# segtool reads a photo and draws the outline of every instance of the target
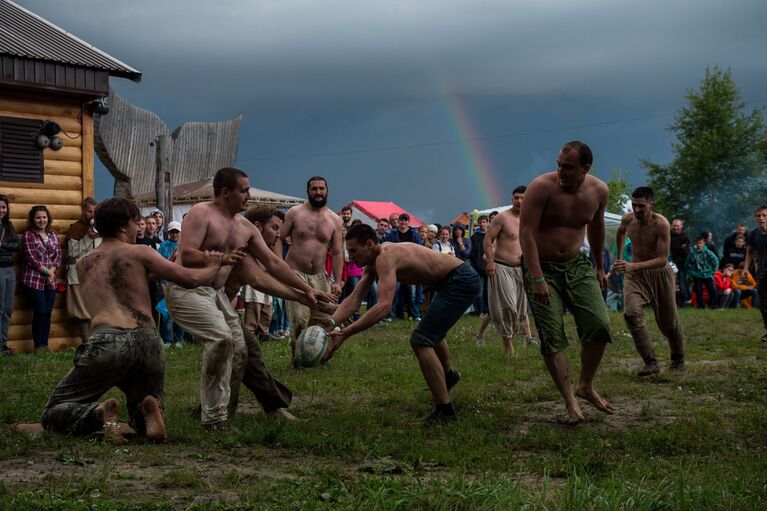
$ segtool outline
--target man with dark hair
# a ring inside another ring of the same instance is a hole
[[[449,255],[441,254],[415,243],[389,243],[379,244],[375,231],[367,225],[358,225],[351,228],[346,236],[347,249],[350,259],[365,270],[359,283],[350,296],[341,303],[332,318],[334,323],[339,324],[345,321],[357,310],[370,288],[374,279],[378,278],[379,301],[358,320],[345,327],[331,331],[332,341],[324,360],[330,359],[346,339],[376,324],[388,315],[393,303],[397,282],[411,285],[420,284],[429,287],[435,291],[434,297],[422,320],[416,327],[411,336],[410,341],[436,406],[434,412],[426,418],[425,425],[432,425],[455,420],[456,415],[450,400],[449,391],[460,379],[460,373],[452,369],[449,351],[445,335],[460,318],[479,289],[479,277],[469,264]]]
[[[653,211],[653,190],[648,187],[638,187],[631,195],[632,212],[623,216],[616,235],[617,255],[612,271],[625,273],[624,282],[624,318],[637,350],[645,364],[638,374],[641,378],[659,372],[654,347],[647,329],[643,307],[647,303],[652,306],[658,328],[668,341],[671,353],[671,370],[680,371],[684,369],[684,343],[683,332],[677,317],[674,274],[668,262],[670,239],[670,229],[668,219]],[[623,250],[627,234],[632,241],[632,263],[623,260]]]
[[[342,207],[340,216],[342,220],[343,226],[347,228],[347,229],[351,227],[352,208],[349,205]]]
[[[743,273],[746,278],[750,275],[752,264],[756,262],[756,268],[755,275],[757,282],[757,290],[759,299],[760,311],[762,316],[765,329],[767,330],[767,203],[756,208],[754,215],[758,227],[749,233],[747,243],[747,253]],[[762,342],[767,342],[767,332],[761,338]]]
[[[684,224],[682,220],[677,218],[673,220],[671,225],[670,246],[670,256],[671,260],[677,268],[677,277],[679,288],[679,298],[678,302],[679,306],[685,306],[691,297],[687,283],[687,277],[686,260],[689,253],[691,244],[688,236],[684,231]]]
[[[489,218],[485,215],[480,215],[477,220],[477,228],[470,238],[471,244],[471,250],[469,258],[470,263],[481,278],[482,287],[473,302],[475,315],[483,315],[488,313],[488,292],[486,266],[484,240],[489,224]]]
[[[404,309],[407,305],[410,318],[417,321],[421,319],[418,305],[416,302],[416,285],[398,283],[395,292],[395,298],[392,311],[389,317],[393,319],[400,316],[404,318],[406,314]],[[408,242],[422,245],[423,241],[419,235],[417,230],[410,227],[410,216],[406,213],[400,213],[397,218],[397,226],[391,230],[385,241],[396,243]]]
[[[67,313],[72,317],[78,320],[82,342],[87,342],[90,316],[85,308],[76,267],[77,260],[96,248],[101,243],[101,238],[93,226],[97,201],[90,197],[86,197],[82,206],[82,217],[69,226],[65,242],[68,256],[66,260],[67,266],[66,272],[67,286],[66,303]]]
[[[86,307],[92,315],[92,334],[87,343],[79,346],[76,352],[74,367],[56,387],[42,415],[42,424],[46,429],[67,435],[84,435],[103,429],[106,441],[119,444],[127,443],[118,426],[119,402],[112,397],[101,403],[95,402],[115,385],[125,393],[131,427],[154,442],[166,442],[167,435],[162,414],[165,369],[163,344],[157,332],[152,316],[151,304],[146,292],[149,275],[192,287],[211,283],[223,263],[234,264],[241,255],[207,251],[201,254],[201,268],[187,269],[166,260],[155,251],[134,243],[137,227],[138,208],[127,199],[115,198],[102,202],[95,211],[96,228],[104,238],[102,244],[78,261],[77,267]]]
[[[737,225],[737,226],[733,233],[726,238],[723,245],[722,259],[720,262],[720,270],[726,263],[725,261],[732,263],[734,267],[737,267],[737,262],[728,261],[730,253],[734,251],[735,247],[735,241],[739,236],[745,238],[747,234],[747,225],[742,223]]]
[[[308,203],[288,209],[280,235],[282,239],[290,237],[291,244],[286,261],[295,273],[296,277],[312,288],[325,293],[331,293],[336,297],[340,296],[344,286],[343,275],[343,248],[341,219],[327,205],[328,189],[326,179],[315,175],[307,183]],[[309,326],[319,324],[329,316],[292,300],[285,303],[291,325],[291,348],[294,360],[293,367],[297,369],[301,367],[295,362],[295,349],[298,336]],[[331,283],[325,269],[329,245],[330,249],[334,282]]]
[[[205,429],[227,429],[227,407],[230,397],[230,380],[234,367],[246,361],[246,346],[239,318],[226,294],[224,287],[232,270],[228,266],[221,269],[211,285],[188,290],[168,283],[166,299],[169,311],[182,328],[204,344],[201,390],[201,421]],[[250,194],[250,184],[246,174],[236,169],[224,168],[214,176],[215,201],[194,205],[183,219],[181,236],[177,252],[176,263],[185,267],[198,267],[203,263],[205,250],[230,251],[239,248],[248,252],[263,264],[265,268],[284,283],[305,293],[311,302],[317,301],[317,292],[294,274],[288,265],[265,244],[262,235],[240,212],[246,207]]]
[[[292,393],[287,387],[273,377],[262,361],[260,343],[254,334],[245,327],[244,337],[247,348],[247,359],[245,363],[239,363],[234,366],[230,383],[231,393],[228,408],[230,418],[235,413],[238,405],[240,381],[244,384],[255,396],[268,416],[289,421],[297,419],[286,410],[292,399]],[[247,255],[233,270],[226,283],[227,295],[232,299],[243,284],[254,292],[294,300],[313,308],[317,308],[326,313],[333,313],[335,306],[326,302],[312,303],[303,292],[283,284],[267,273],[262,265]],[[274,250],[279,248],[278,243],[281,229],[285,216],[281,210],[267,206],[251,206],[244,215],[262,234],[265,243]]]
[[[522,250],[519,241],[519,219],[526,186],[515,187],[512,197],[512,208],[500,213],[491,223],[484,238],[484,249],[488,287],[488,296],[489,316],[504,341],[504,352],[514,354],[513,338],[515,333],[522,328],[529,343],[533,343],[527,312],[528,305],[521,267]]]
[[[581,423],[585,419],[575,396],[585,399],[601,411],[609,414],[614,413],[614,408],[593,389],[593,381],[607,344],[611,341],[609,318],[600,287],[606,287],[607,281],[604,271],[602,250],[593,250],[595,269],[580,249],[586,234],[591,247],[603,247],[605,234],[604,213],[609,193],[607,185],[588,173],[592,163],[591,149],[581,142],[568,142],[557,155],[557,170],[540,176],[533,180],[527,188],[520,217],[520,239],[524,260],[525,283],[539,335],[543,357],[548,370],[565,401],[569,424]],[[569,365],[563,351],[568,344],[564,328],[564,313],[565,307],[573,314],[581,342],[581,372],[577,390],[573,393],[569,373]]]
[[[391,227],[388,218],[383,217],[378,220],[377,227],[377,236],[380,244],[384,241],[388,235]]]

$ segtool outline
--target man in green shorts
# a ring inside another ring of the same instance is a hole
[[[520,219],[520,235],[525,273],[525,285],[539,334],[544,361],[558,389],[564,398],[568,414],[568,423],[577,424],[585,419],[575,396],[585,399],[602,412],[610,414],[614,413],[614,408],[593,389],[593,380],[607,344],[611,339],[608,314],[600,289],[606,287],[607,281],[603,268],[603,250],[605,236],[604,213],[609,193],[606,184],[588,173],[593,161],[591,149],[583,142],[573,141],[564,145],[557,158],[557,170],[538,177],[527,188]],[[565,307],[573,314],[581,344],[581,372],[577,390],[572,390],[567,359],[562,352],[568,344],[563,319]],[[579,249],[587,233],[597,272]]]

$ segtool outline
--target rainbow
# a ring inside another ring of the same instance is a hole
[[[501,185],[491,158],[480,139],[481,135],[477,129],[465,105],[459,96],[443,87],[441,91],[441,97],[446,107],[447,113],[458,138],[461,142],[462,151],[466,166],[476,183],[480,204],[478,209],[482,209],[504,205],[509,201],[504,202]]]

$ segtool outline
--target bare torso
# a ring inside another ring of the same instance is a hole
[[[435,286],[442,282],[451,271],[464,263],[460,259],[431,250],[421,245],[410,243],[386,243],[381,244],[381,251],[375,262],[375,267],[394,267],[396,272],[396,281],[407,284],[420,284],[427,287]]]
[[[641,224],[635,217],[634,213],[629,213],[622,218],[622,223],[626,230],[627,235],[630,237],[632,248],[632,260],[635,262],[642,262],[661,257],[668,258],[668,249],[670,234],[670,228],[668,220],[660,214],[653,212],[651,216],[645,224]]]
[[[286,261],[291,268],[307,274],[316,274],[324,271],[326,262],[329,245],[335,236],[341,237],[341,220],[333,211],[326,207],[319,209],[314,208],[308,204],[292,207],[287,214],[282,237],[291,236],[291,245],[287,255]]]
[[[92,315],[91,328],[100,325],[110,325],[129,329],[139,327],[155,327],[152,316],[147,271],[143,263],[143,252],[150,251],[152,247],[118,242],[102,243],[98,248],[81,258],[77,263],[77,270],[84,300],[87,309]]]
[[[494,260],[498,262],[513,266],[519,265],[521,259],[522,253],[519,236],[519,214],[515,213],[512,208],[499,214],[493,221],[493,223],[499,222],[499,229],[494,241],[493,252]]]
[[[254,227],[242,215],[227,216],[212,203],[195,204],[184,219],[182,226],[182,234],[177,252],[176,262],[186,267],[196,267],[183,261],[183,254],[184,247],[188,244],[201,251],[209,250],[213,251],[228,252],[248,244],[253,234]],[[228,265],[221,267],[213,283],[213,287],[218,289],[224,286],[233,267]]]
[[[579,188],[573,192],[566,192],[559,186],[557,173],[551,172],[536,178],[527,189],[525,207],[529,209],[532,196],[542,194],[545,198],[536,234],[536,243],[540,260],[560,262],[567,261],[575,257],[578,253],[585,237],[587,224],[593,221],[600,208],[600,203],[606,202],[608,192],[606,184],[588,174]]]

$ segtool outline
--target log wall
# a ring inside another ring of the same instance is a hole
[[[93,117],[79,100],[46,96],[39,98],[4,94],[0,99],[0,116],[16,117],[55,121],[61,126],[64,146],[60,151],[44,150],[44,182],[31,184],[0,181],[0,192],[9,195],[11,219],[18,234],[25,232],[27,215],[32,205],[43,204],[48,207],[54,220],[53,227],[58,234],[65,255],[64,239],[70,224],[80,218],[83,198],[94,195],[93,142]],[[34,347],[31,333],[32,313],[18,281],[9,336],[9,346],[15,353],[32,352]],[[52,326],[49,341],[49,348],[54,351],[70,348],[80,343],[79,332],[76,323],[69,318],[66,312],[66,294],[58,294],[52,317]],[[20,270],[20,256],[16,264],[17,274]],[[65,281],[65,274],[60,276]]]

